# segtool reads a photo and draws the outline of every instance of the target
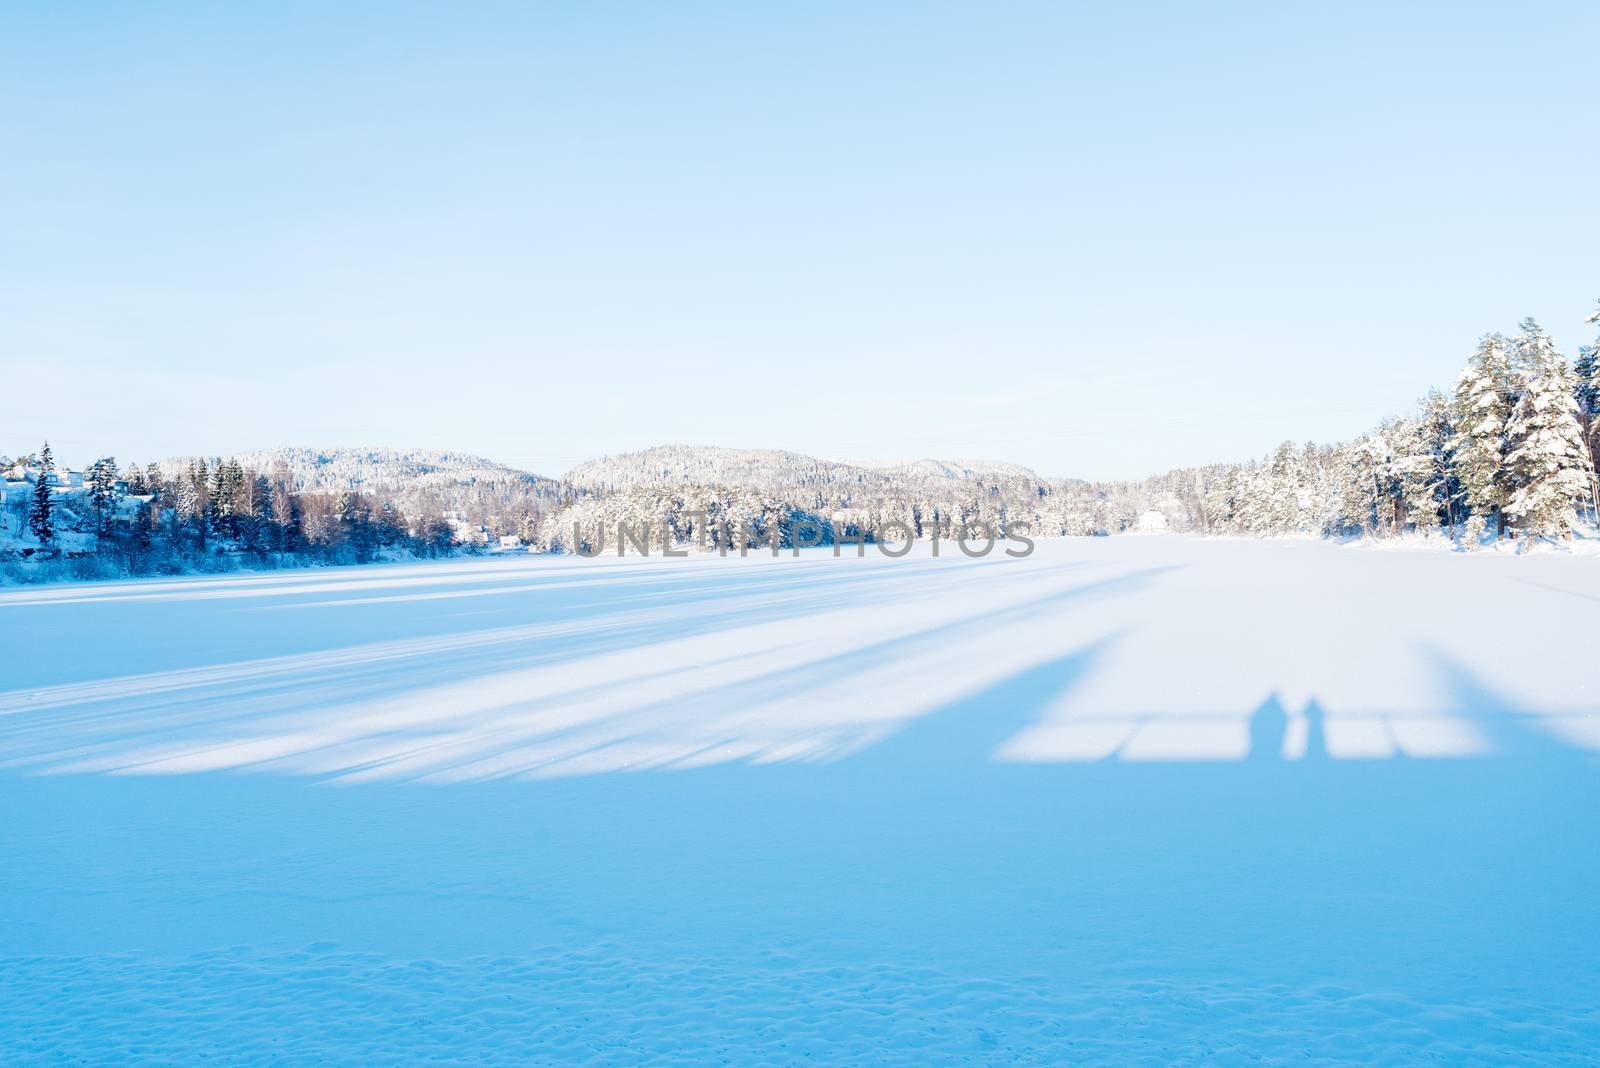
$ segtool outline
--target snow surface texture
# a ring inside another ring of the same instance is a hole
[[[6,648],[0,699],[0,1062],[375,1063],[413,1060],[736,1063],[1148,1063],[1581,1064],[1600,1046],[1596,755],[1600,725],[1591,651],[1600,562],[1591,558],[1360,553],[1317,543],[1154,538],[1044,541],[1029,559],[832,558],[518,559],[25,589],[0,594]]]

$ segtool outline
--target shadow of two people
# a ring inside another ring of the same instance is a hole
[[[1249,744],[1246,759],[1252,762],[1274,762],[1292,758],[1286,751],[1290,717],[1275,692],[1253,711],[1248,722]],[[1324,760],[1328,756],[1324,731],[1325,711],[1314,697],[1305,706],[1302,715],[1306,722],[1306,737],[1300,759],[1308,761]]]

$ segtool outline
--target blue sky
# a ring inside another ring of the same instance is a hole
[[[112,452],[123,460],[293,444],[389,444],[461,449],[551,474],[585,458],[670,441],[784,448],[842,457],[974,456],[1016,460],[1052,474],[1110,478],[1264,453],[1279,440],[1350,437],[1434,385],[1447,386],[1478,335],[1535,314],[1570,353],[1593,333],[1580,322],[1600,294],[1595,113],[1600,6],[1574,5],[829,5],[17,4],[0,13],[0,452],[27,451],[47,436],[69,463]]]

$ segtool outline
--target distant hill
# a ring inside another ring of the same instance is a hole
[[[357,492],[390,502],[411,516],[450,515],[459,526],[486,529],[492,536],[530,529],[540,516],[559,508],[567,489],[564,483],[467,454],[418,449],[287,447],[230,454],[230,459],[275,481],[281,478],[296,493],[322,493]],[[198,457],[177,457],[156,464],[167,479],[188,471]]]
[[[1040,482],[1046,481],[1034,470],[1018,464],[980,460],[948,460],[922,459],[908,462],[872,463],[858,465],[898,477],[998,482],[1010,479],[1019,479]]]
[[[378,494],[390,494],[480,484],[534,486],[543,483],[555,484],[553,480],[467,454],[416,449],[356,448],[319,449],[287,447],[230,454],[240,465],[268,474],[285,469],[292,488],[299,492],[333,492],[349,490]],[[164,475],[186,470],[197,457],[178,457],[159,462]]]
[[[782,450],[751,450],[674,444],[598,459],[574,467],[565,478],[575,494],[562,509],[549,515],[540,532],[545,546],[568,548],[580,530],[596,530],[623,521],[635,525],[666,522],[679,532],[708,515],[712,525],[750,523],[767,531],[795,515],[823,517],[837,529],[888,529],[884,524],[899,523],[920,537],[934,523],[948,535],[969,521],[1007,530],[1029,529],[1041,535],[1101,533],[1121,529],[1143,508],[1114,504],[1096,486],[1077,481],[1046,479],[1022,465],[986,461],[926,459],[886,463],[834,461]]]
[[[749,450],[707,446],[667,445],[586,462],[572,469],[565,478],[571,485],[595,492],[675,486],[717,486],[756,489],[776,493],[832,487],[886,488],[914,483],[959,483],[1046,482],[1036,473],[1020,465],[977,461],[945,461],[926,459],[912,462],[863,463],[828,460],[782,450]]]
[[[893,462],[839,461],[789,451],[672,444],[587,461],[558,481],[469,454],[418,449],[288,447],[231,454],[228,458],[302,494],[357,492],[392,502],[409,517],[446,516],[458,529],[479,530],[493,537],[514,532],[533,542],[543,540],[533,532],[568,530],[577,515],[615,516],[692,512],[698,504],[732,514],[785,508],[853,521],[879,521],[900,515],[919,527],[925,518],[1027,521],[1041,534],[1088,533],[1122,529],[1145,509],[1143,501],[1114,501],[1104,488],[1073,480],[1047,479],[1023,465],[985,460],[928,458]],[[186,473],[198,457],[175,457],[157,463],[166,479]]]

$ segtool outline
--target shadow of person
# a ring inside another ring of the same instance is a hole
[[[1252,762],[1274,762],[1282,760],[1288,724],[1288,716],[1276,694],[1272,694],[1251,715],[1249,722],[1249,747],[1247,759]]]
[[[1303,710],[1307,731],[1303,759],[1308,762],[1328,760],[1329,754],[1327,750],[1324,725],[1325,719],[1325,710],[1316,699],[1312,697]]]

